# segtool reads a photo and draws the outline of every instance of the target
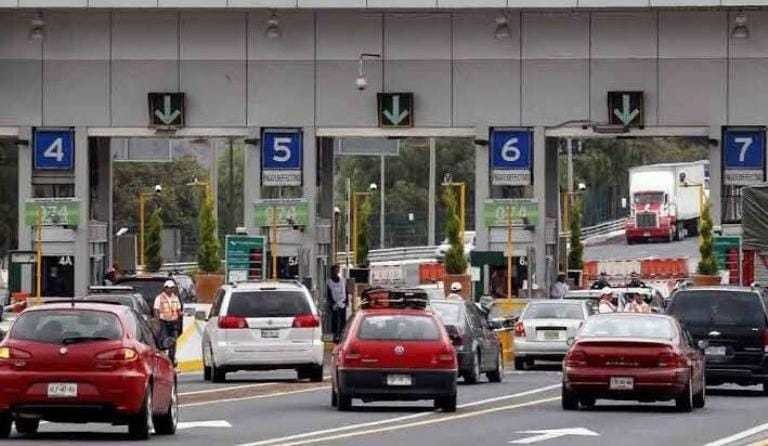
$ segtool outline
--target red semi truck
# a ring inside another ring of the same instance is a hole
[[[681,240],[687,236],[697,234],[700,215],[702,197],[708,195],[708,161],[694,161],[696,162],[659,164],[635,167],[629,170],[630,214],[625,227],[626,236],[628,244],[656,239],[666,241]]]

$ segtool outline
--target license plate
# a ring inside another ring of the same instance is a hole
[[[546,340],[558,340],[561,338],[560,333],[560,331],[548,330],[544,331],[543,332],[543,338]]]
[[[634,386],[634,379],[631,377],[611,377],[610,382],[610,390],[633,390]]]
[[[412,386],[412,379],[410,375],[393,374],[387,376],[387,386]]]
[[[261,333],[261,337],[264,338],[279,338],[279,330],[262,330]]]
[[[705,350],[705,355],[708,356],[712,356],[716,357],[721,356],[726,356],[726,347],[722,346],[713,346],[711,347],[707,347]]]
[[[48,383],[47,393],[48,397],[55,398],[60,398],[77,397],[77,387],[78,387],[76,383]]]

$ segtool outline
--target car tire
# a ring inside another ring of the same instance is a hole
[[[694,401],[692,386],[692,377],[689,376],[689,379],[682,394],[675,398],[675,404],[678,411],[683,412],[691,412],[693,409],[693,399]]]
[[[474,356],[472,366],[470,371],[465,373],[464,378],[465,383],[470,384],[476,384],[478,381],[481,372],[480,371],[481,360],[479,351]]]
[[[766,381],[764,381],[762,385],[763,395],[764,396],[768,396],[768,380]]]
[[[324,377],[323,374],[323,368],[322,364],[320,365],[316,365],[310,366],[307,370],[307,375],[311,383],[312,382],[322,382]]]
[[[332,388],[331,397],[331,407],[335,407],[334,408],[338,407],[338,395],[335,389]]]
[[[212,379],[212,373],[210,365],[209,365],[206,360],[205,349],[204,347],[203,354],[203,375],[204,381],[211,381]],[[209,353],[208,356],[212,358],[212,350],[210,346],[207,347]]]
[[[579,399],[577,395],[571,391],[567,390],[564,384],[563,384],[561,392],[561,399],[562,409],[568,411],[574,411],[579,409]]]
[[[167,411],[161,415],[153,417],[153,421],[156,435],[171,435],[175,434],[177,427],[179,410],[178,403],[177,386],[175,382],[172,389],[171,398]]]
[[[439,397],[435,399],[435,406],[440,409],[444,412],[451,413],[456,412],[457,406],[457,394],[447,396]]]
[[[524,358],[520,357],[515,357],[514,360],[514,366],[515,370],[525,370],[526,362]]]
[[[12,426],[12,419],[9,413],[0,413],[0,438],[9,438]]]
[[[338,403],[337,407],[339,411],[350,411],[352,408],[352,398],[348,395],[341,393],[337,393],[337,403]]]
[[[150,384],[147,388],[142,406],[139,412],[131,417],[128,423],[128,429],[131,439],[140,441],[149,439],[150,433],[152,429],[153,418],[152,413],[152,387]]]
[[[212,382],[217,383],[224,383],[226,380],[226,370],[222,367],[217,367],[214,362],[211,366],[211,378]]]
[[[40,421],[39,419],[21,418],[16,418],[15,423],[16,431],[20,434],[34,434],[38,432]]]
[[[503,381],[504,373],[504,366],[503,351],[500,350],[497,360],[496,367],[493,371],[486,373],[488,380],[493,383],[500,383]]]

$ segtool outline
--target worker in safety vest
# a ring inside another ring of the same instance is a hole
[[[182,307],[181,302],[175,292],[176,284],[171,280],[167,280],[164,284],[162,292],[155,298],[154,305],[154,310],[155,316],[161,323],[163,339],[169,338],[174,339],[168,351],[169,358],[176,364],[175,353],[176,355],[176,340],[179,335],[179,329],[182,316]]]

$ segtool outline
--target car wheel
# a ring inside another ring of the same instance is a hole
[[[9,413],[0,413],[0,438],[9,438],[12,425],[12,419]]]
[[[322,364],[320,365],[314,365],[309,367],[307,374],[310,382],[323,382],[323,368]]]
[[[525,367],[526,363],[524,359],[524,358],[519,357],[515,357],[514,360],[514,366],[515,370],[525,370]]]
[[[16,431],[21,434],[33,434],[38,432],[40,420],[39,419],[21,418],[17,418],[15,421]]]
[[[504,352],[500,351],[498,357],[495,370],[487,373],[486,375],[490,382],[495,383],[499,383],[503,381],[504,373],[504,364],[503,353]]]
[[[693,398],[692,381],[692,377],[689,376],[689,379],[682,394],[675,399],[676,409],[681,412],[691,412],[693,408]]]
[[[130,437],[135,440],[147,440],[149,437],[153,427],[152,404],[152,387],[150,384],[147,388],[142,407],[138,413],[131,417],[128,424],[129,434]]]
[[[209,359],[212,355],[210,345],[207,348],[207,355],[206,353],[206,349],[203,350],[203,375],[204,381],[211,381],[212,377],[212,373],[210,365],[207,363],[211,360],[205,358],[208,357]]]
[[[571,411],[579,409],[579,400],[576,394],[566,389],[565,384],[563,384],[561,392],[561,402],[563,410]]]
[[[699,409],[704,408],[706,404],[706,383],[702,380],[702,386],[701,390],[694,395],[693,400],[693,407]]]
[[[339,411],[350,411],[352,408],[352,399],[350,396],[340,393],[337,396],[337,403],[338,403],[337,407]]]
[[[768,396],[768,381],[764,381],[762,385],[763,390],[763,394],[764,396]]]
[[[465,383],[470,384],[475,384],[478,380],[481,373],[480,368],[481,361],[480,354],[479,352],[474,355],[473,362],[471,370],[464,375],[464,379]]]
[[[155,432],[160,435],[171,435],[175,434],[177,427],[179,410],[178,405],[177,386],[174,382],[172,389],[170,402],[168,408],[164,414],[154,417],[153,420],[155,428]]]
[[[452,394],[454,395],[439,397],[435,399],[435,406],[440,409],[444,412],[455,412],[457,408],[457,394]]]

